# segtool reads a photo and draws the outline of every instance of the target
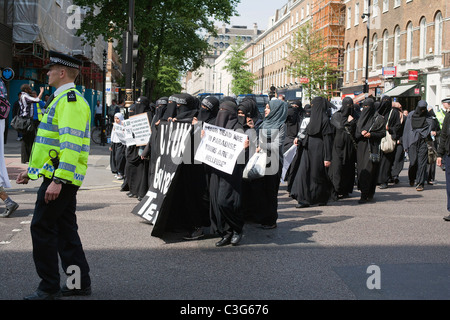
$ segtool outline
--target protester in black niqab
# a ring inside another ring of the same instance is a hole
[[[219,108],[220,103],[218,99],[217,98],[212,96],[207,96],[209,97],[204,98],[201,103],[202,107],[201,107],[197,117],[197,120],[211,124],[214,124],[216,119]]]
[[[377,113],[374,100],[371,98],[366,98],[363,103],[363,109],[357,124],[355,135],[357,143],[357,162],[358,184],[358,188],[361,192],[361,198],[358,203],[365,203],[371,201],[374,197],[379,167],[379,162],[371,162],[369,155],[372,153],[380,153],[380,141],[386,134],[384,118]]]
[[[330,171],[330,178],[333,184],[333,191],[332,195],[335,200],[348,197],[351,192],[352,194],[355,178],[356,151],[354,134],[355,134],[357,120],[354,116],[353,99],[349,97],[345,97],[343,100],[341,109],[334,113],[331,119],[331,123],[335,128],[335,135],[333,143],[332,160]]]
[[[211,231],[220,235],[222,239],[216,243],[217,248],[231,243],[234,245],[238,244],[241,239],[243,230],[244,222],[240,209],[241,201],[241,185],[242,181],[243,165],[236,164],[231,175],[215,169],[211,167],[210,194],[210,201]],[[220,104],[220,108],[216,120],[216,126],[224,128],[236,130],[238,129],[243,130],[242,126],[238,123],[237,114],[238,107],[233,101],[225,101]]]
[[[403,137],[403,144],[405,149],[408,153],[409,159],[409,163],[408,176],[411,186],[415,186],[417,191],[422,191],[424,188],[424,184],[427,178],[428,148],[428,141],[432,141],[430,133],[433,127],[433,121],[429,115],[427,109],[427,102],[420,99],[415,110],[410,112],[407,118],[405,125]]]
[[[310,121],[306,129],[307,136],[305,139],[304,149],[301,158],[299,168],[293,183],[290,196],[298,201],[297,208],[301,208],[308,207],[313,204],[326,205],[330,197],[331,191],[331,184],[328,174],[328,167],[330,166],[332,157],[332,147],[333,129],[329,121],[328,112],[331,104],[325,98],[317,97],[311,101],[311,112]]]

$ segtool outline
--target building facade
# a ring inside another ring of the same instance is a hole
[[[450,96],[450,3],[446,0],[428,1],[424,0],[360,0],[345,0],[345,40],[344,63],[344,82],[342,88],[342,95],[360,98],[364,92],[366,80],[366,71],[368,75],[368,94],[378,98],[384,94],[389,95],[402,104],[403,108],[410,110],[414,109],[418,100],[424,99],[432,106],[438,106],[443,98]],[[369,30],[369,37],[367,33],[367,17],[362,18],[363,13],[370,13]],[[367,37],[369,41],[367,48]]]
[[[255,22],[252,29],[249,29],[245,26],[232,26],[228,28],[223,24],[221,28],[217,28],[217,36],[209,35],[207,37],[207,41],[211,48],[210,53],[207,57],[205,57],[204,65],[197,69],[198,70],[188,72],[181,82],[185,92],[195,95],[202,93],[225,93],[227,92],[217,91],[228,88],[226,85],[220,86],[222,79],[226,80],[226,73],[222,66],[226,57],[228,48],[238,40],[241,40],[246,46],[250,43],[264,31],[260,30]],[[220,69],[216,69],[216,59],[221,58],[219,64]]]
[[[303,98],[305,104],[307,98],[303,96],[302,82],[309,80],[297,77],[291,74],[287,60],[297,32],[305,23],[310,23],[314,32],[320,32],[324,40],[324,47],[331,50],[331,63],[337,68],[340,64],[340,55],[343,51],[344,40],[343,15],[343,1],[323,0],[290,0],[283,7],[277,10],[271,20],[273,24],[251,44],[246,47],[246,56],[250,71],[255,74],[256,82],[254,89],[254,93],[273,95],[284,94],[288,100]],[[326,89],[331,97],[340,97],[339,87],[340,79],[336,83],[328,84]]]
[[[8,0],[2,0],[0,7],[0,26],[2,30],[0,37],[0,60],[3,67],[11,67],[15,75],[13,79],[7,83],[10,103],[13,104],[16,100],[22,84],[29,84],[37,93],[43,86],[45,94],[51,94],[54,89],[48,86],[47,70],[43,68],[49,61],[49,51],[54,50],[75,56],[83,62],[79,75],[76,82],[77,88],[84,96],[91,106],[93,112],[98,99],[103,101],[103,72],[104,50],[108,50],[107,43],[100,39],[93,45],[83,44],[83,38],[76,36],[76,32],[80,25],[82,18],[87,13],[79,7],[73,5],[73,0],[61,0],[49,1],[27,0],[18,1]],[[10,30],[12,37],[5,37],[3,30]]]

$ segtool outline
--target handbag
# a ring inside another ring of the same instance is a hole
[[[437,153],[436,149],[435,149],[432,141],[428,141],[427,143],[428,153],[427,152],[428,158],[428,164],[432,164],[436,162],[437,158]]]
[[[10,106],[9,101],[5,99],[2,97],[0,97],[0,119],[7,119],[10,111]]]
[[[33,119],[26,117],[22,117],[18,115],[16,115],[11,122],[11,126],[18,132],[24,134],[30,132],[34,130]]]
[[[252,180],[264,177],[266,168],[267,158],[267,153],[261,150],[260,151],[253,154],[246,165],[243,172],[243,179]]]
[[[395,150],[396,142],[397,141],[393,140],[391,135],[387,129],[386,132],[386,136],[381,139],[381,143],[380,146],[381,150],[385,153],[390,153],[394,151]],[[389,123],[390,115],[391,117],[392,109],[389,115],[387,123]]]

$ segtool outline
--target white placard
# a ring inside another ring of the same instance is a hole
[[[146,146],[150,138],[151,134],[150,124],[148,118],[147,113],[141,113],[141,114],[130,116],[128,120],[131,128],[132,133],[134,136],[136,146]]]
[[[195,154],[195,160],[202,162],[216,169],[227,173],[232,174],[238,157],[244,148],[244,142],[248,139],[247,135],[231,130],[219,127],[205,123],[203,129],[205,133]]]

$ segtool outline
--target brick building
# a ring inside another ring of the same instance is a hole
[[[275,89],[276,94],[284,94],[288,100],[302,98],[303,94],[301,79],[291,75],[286,59],[298,28],[309,22],[311,23],[314,32],[322,32],[325,42],[325,47],[332,49],[332,62],[335,66],[339,66],[341,52],[343,52],[344,41],[343,14],[344,14],[342,1],[324,0],[290,0],[281,8],[277,10],[268,29],[256,39],[254,43],[250,44],[245,48],[247,61],[249,65],[249,69],[256,77],[255,93],[268,94]],[[338,83],[328,84],[327,90],[331,95],[339,98],[340,94]]]
[[[360,99],[364,90],[366,67],[368,71],[368,85],[369,93],[378,98],[383,94],[389,95],[401,103],[403,107],[410,110],[414,109],[418,100],[425,99],[429,105],[437,106],[444,97],[450,96],[450,2],[446,0],[370,0],[370,18],[368,64],[366,64],[367,54],[367,18],[361,18],[362,14],[368,12],[369,0],[345,0],[345,29],[344,80],[342,90],[342,96],[352,96]]]

